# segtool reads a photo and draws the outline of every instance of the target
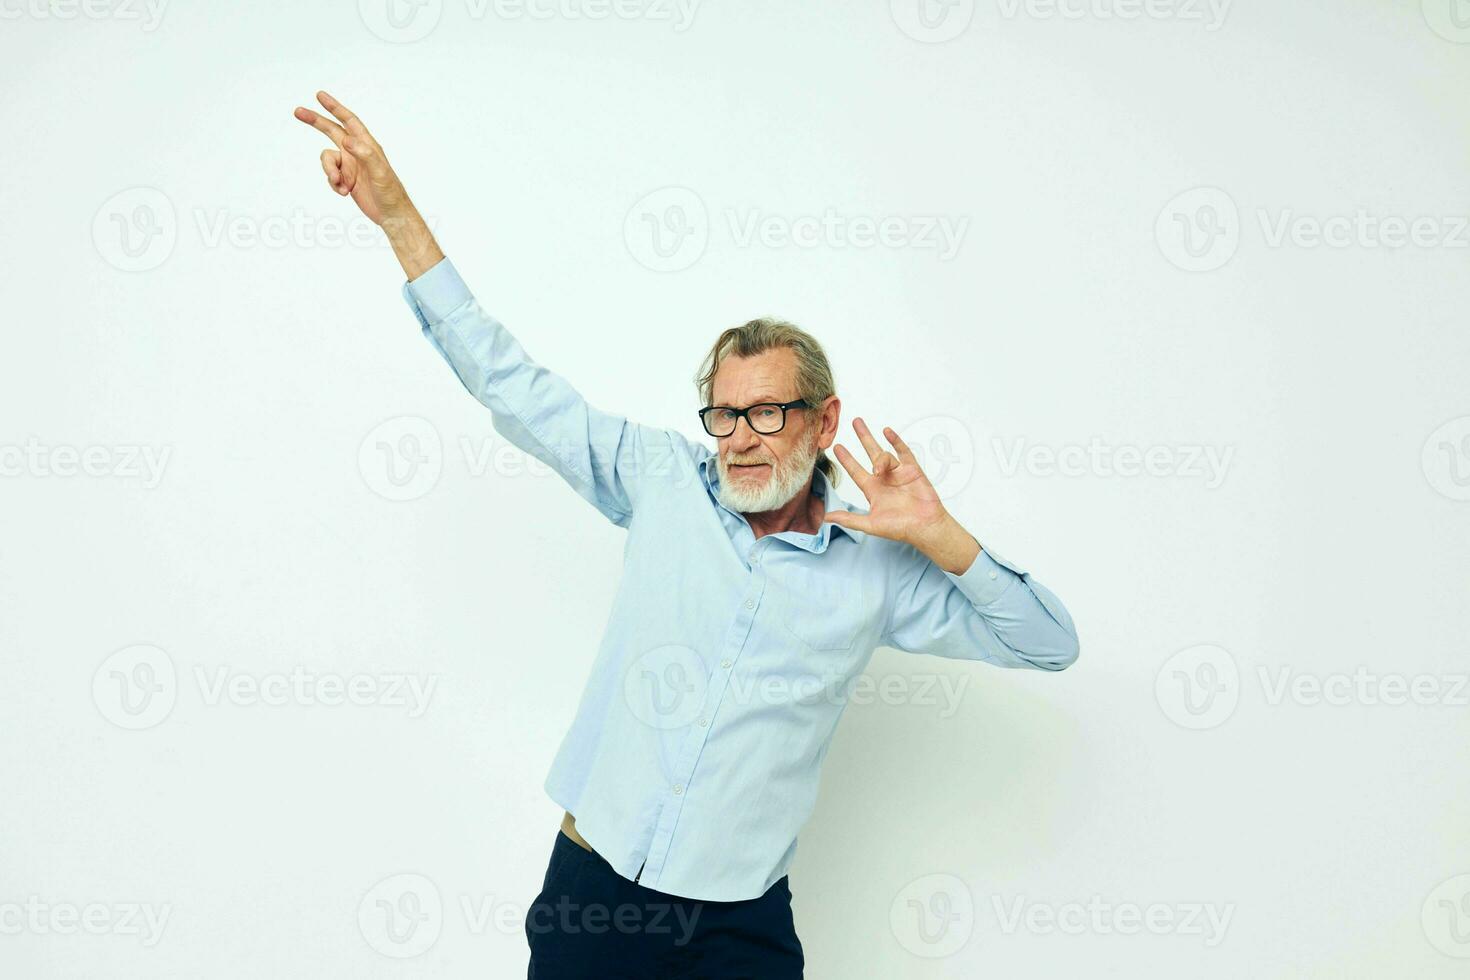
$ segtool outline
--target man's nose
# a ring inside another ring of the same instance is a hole
[[[727,438],[729,447],[736,452],[743,452],[754,448],[761,443],[756,432],[750,427],[747,419],[743,417],[736,420],[735,429]]]

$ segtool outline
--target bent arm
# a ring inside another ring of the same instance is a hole
[[[949,658],[979,660],[1001,666],[1061,671],[1076,661],[1080,646],[1072,618],[1058,597],[1023,570],[983,549],[960,574],[945,570],[912,546],[902,545],[905,554],[896,579],[896,593],[882,643],[910,652],[928,653]]]

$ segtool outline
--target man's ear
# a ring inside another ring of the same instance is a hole
[[[841,404],[840,399],[834,395],[824,399],[821,409],[818,445],[819,450],[826,450],[835,442],[840,422]]]

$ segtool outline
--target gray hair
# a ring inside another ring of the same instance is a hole
[[[808,418],[815,417],[825,399],[835,394],[835,386],[829,361],[821,345],[814,337],[791,322],[773,317],[762,317],[722,332],[705,358],[695,380],[703,405],[711,405],[714,380],[719,367],[728,356],[751,357],[774,349],[787,348],[794,352],[797,362],[796,381],[797,397],[808,402]],[[819,452],[816,466],[834,487],[838,481],[838,466],[825,452]]]

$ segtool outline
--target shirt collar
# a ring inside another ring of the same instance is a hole
[[[823,502],[824,511],[852,509],[837,493],[824,473],[818,468],[813,473],[813,489]],[[712,452],[700,460],[699,468],[706,487],[718,506],[717,491],[719,480],[716,454]],[[865,536],[865,532],[824,521],[816,535],[825,546],[831,532],[838,532],[846,534],[856,542],[861,542]]]

